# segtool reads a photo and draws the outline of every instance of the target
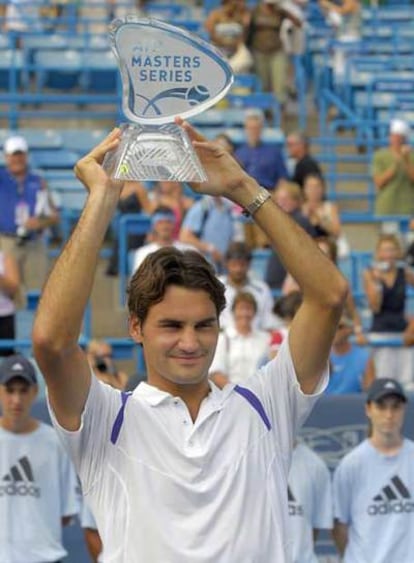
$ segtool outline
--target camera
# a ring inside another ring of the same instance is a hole
[[[108,371],[108,368],[107,363],[106,363],[104,358],[100,356],[97,356],[95,360],[95,368],[99,371],[105,373],[109,372]]]
[[[21,226],[20,225],[17,229],[16,233],[17,237],[17,244],[18,246],[22,246],[26,243],[29,238],[29,233],[25,227]]]

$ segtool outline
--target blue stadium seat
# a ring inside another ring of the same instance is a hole
[[[65,168],[70,169],[74,167],[79,158],[78,154],[72,151],[62,149],[60,150],[43,150],[35,151],[31,156],[32,163],[35,168],[48,169],[56,168],[59,169]]]
[[[116,93],[120,76],[118,65],[114,55],[110,49],[106,51],[86,52],[82,54],[82,74],[81,85],[84,90],[88,92],[99,93]]]
[[[90,151],[93,147],[106,137],[109,131],[104,129],[93,129],[84,128],[80,129],[63,129],[59,130],[59,134],[62,139],[62,144],[65,149],[76,152],[81,155],[85,154]]]
[[[58,132],[54,129],[28,128],[20,128],[14,132],[8,129],[0,129],[0,145],[3,145],[4,141],[10,136],[15,135],[22,135],[27,141],[30,151],[34,150],[45,149],[53,150],[62,148],[62,139]]]
[[[14,91],[20,87],[22,83],[23,59],[23,55],[21,51],[10,49],[0,49],[0,90]]]
[[[82,63],[81,54],[76,50],[54,51],[49,49],[36,51],[35,56],[35,63],[36,67],[35,76],[36,89],[38,92],[45,88],[55,89],[65,91],[73,89],[79,86],[82,67]]]
[[[261,109],[264,111],[269,111],[272,115],[273,123],[275,127],[280,127],[280,106],[275,96],[271,93],[260,92],[256,92],[244,95],[240,95],[231,93],[227,95],[226,99],[229,103],[231,107],[248,109],[249,108]]]
[[[252,255],[250,265],[250,270],[258,279],[263,280],[265,279],[265,275],[267,270],[267,264],[271,254],[272,254],[272,249],[252,249]]]
[[[75,178],[68,180],[57,180],[49,182],[49,187],[53,194],[55,203],[59,209],[74,210],[80,211],[84,206],[87,195],[87,192],[83,185]]]
[[[125,295],[128,279],[128,248],[127,243],[129,234],[145,234],[150,231],[151,217],[147,215],[138,213],[140,214],[125,214],[120,216],[118,223],[118,239],[119,273],[120,277],[119,290],[119,301],[121,305],[124,305]]]

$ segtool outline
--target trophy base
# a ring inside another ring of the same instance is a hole
[[[161,181],[196,182],[203,182],[207,180],[206,174],[196,154],[189,138],[183,129],[173,123],[159,126],[135,124],[125,124],[121,125],[122,134],[120,143],[117,149],[106,155],[103,164],[104,169],[115,179],[120,180]]]

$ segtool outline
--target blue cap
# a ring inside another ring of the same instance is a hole
[[[5,385],[13,379],[16,378],[21,378],[31,385],[37,384],[37,379],[35,369],[32,363],[25,357],[21,355],[11,355],[4,359],[0,365],[0,384]]]
[[[405,393],[403,388],[399,382],[394,379],[390,378],[381,378],[374,380],[367,392],[366,402],[377,402],[386,397],[393,395],[398,397],[405,402],[407,402],[407,396]]]

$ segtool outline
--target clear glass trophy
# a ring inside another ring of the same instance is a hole
[[[194,34],[161,21],[130,15],[122,19],[116,19],[109,25],[111,45],[116,56],[122,77],[122,106],[124,114],[130,122],[122,125],[121,141],[116,151],[107,154],[103,165],[113,178],[127,180],[159,180],[204,182],[206,175],[187,135],[174,121],[176,115],[186,119],[200,113],[218,102],[228,91],[233,81],[233,72],[220,51]]]

